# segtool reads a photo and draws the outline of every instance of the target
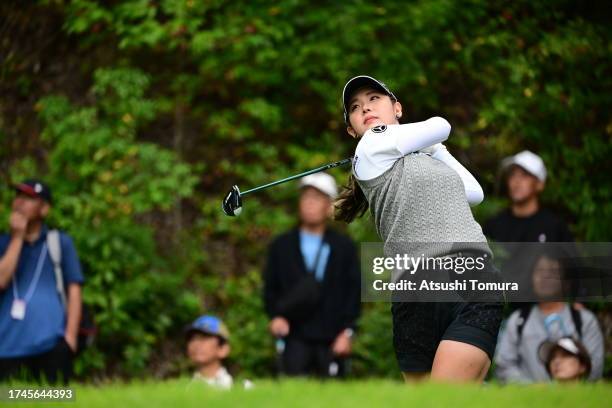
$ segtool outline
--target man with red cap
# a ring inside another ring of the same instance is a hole
[[[81,286],[84,281],[78,257],[72,239],[64,233],[49,230],[44,222],[51,209],[52,197],[50,188],[40,180],[27,180],[14,186],[16,192],[9,221],[10,233],[0,235],[0,380],[18,376],[24,371],[38,381],[46,381],[53,384],[59,381],[68,382],[72,374],[72,359],[77,347],[77,336],[81,315]],[[62,254],[60,259],[54,254]]]

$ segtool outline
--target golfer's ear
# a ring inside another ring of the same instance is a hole
[[[349,133],[353,138],[357,138],[357,134],[355,130],[350,126],[347,126],[347,133]]]
[[[536,185],[536,190],[539,194],[540,193],[544,190],[545,184],[544,182],[540,181],[538,181]]]
[[[396,118],[401,118],[402,114],[402,106],[400,102],[396,101],[394,104],[394,109]]]

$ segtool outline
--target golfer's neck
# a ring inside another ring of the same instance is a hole
[[[511,210],[514,216],[521,218],[529,217],[535,214],[539,209],[539,200],[537,196],[533,196],[532,198],[523,202],[519,203],[512,203]]]
[[[208,364],[200,366],[198,369],[199,374],[206,378],[214,378],[221,367],[221,362],[219,361],[215,361]]]
[[[311,234],[322,235],[324,234],[326,227],[326,223],[314,224],[310,224],[302,223],[300,227],[303,230]]]

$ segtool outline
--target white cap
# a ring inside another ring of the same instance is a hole
[[[502,169],[505,170],[511,166],[516,165],[522,168],[526,171],[534,176],[541,181],[545,182],[547,176],[547,172],[543,160],[536,154],[530,151],[526,150],[512,156],[508,157],[502,160]]]
[[[309,187],[313,187],[317,189],[327,195],[333,200],[338,196],[337,186],[335,180],[332,176],[324,172],[320,172],[303,177],[300,182],[300,188]]]
[[[542,362],[546,363],[550,357],[550,353],[556,348],[560,348],[574,355],[579,356],[581,352],[577,345],[575,340],[570,337],[565,337],[552,341],[546,341],[541,344],[539,348],[538,353],[539,357]]]

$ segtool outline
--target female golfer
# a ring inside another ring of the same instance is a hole
[[[468,204],[477,204],[483,200],[483,193],[478,181],[440,144],[448,138],[450,127],[447,121],[439,117],[416,123],[398,124],[402,114],[402,106],[395,96],[382,82],[367,76],[357,76],[348,81],[343,90],[344,117],[348,133],[359,140],[353,161],[353,167],[349,183],[336,202],[336,218],[350,222],[370,208],[379,234],[384,241],[386,255],[395,243],[407,243],[415,254],[433,257],[456,257],[459,252],[491,255],[480,226],[474,219]],[[430,374],[432,379],[442,381],[483,381],[493,357],[501,318],[501,303],[446,302],[442,303],[395,302],[392,306],[394,348],[399,365],[406,380],[420,380]],[[493,267],[487,262],[487,269]]]

